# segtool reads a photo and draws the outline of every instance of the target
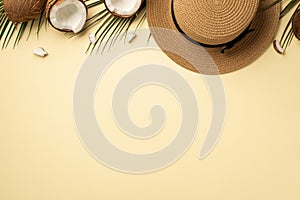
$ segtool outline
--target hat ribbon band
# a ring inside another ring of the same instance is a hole
[[[248,34],[256,30],[251,28],[252,21],[250,24],[240,35],[231,41],[228,42],[223,44],[212,45],[201,43],[191,38],[182,30],[177,21],[176,18],[174,10],[174,0],[172,0],[171,5],[172,18],[175,25],[178,31],[187,39],[191,42],[197,45],[203,46],[208,48],[212,48],[223,47],[221,51],[222,54],[225,53],[225,50],[229,50],[230,49],[237,43],[241,40]]]

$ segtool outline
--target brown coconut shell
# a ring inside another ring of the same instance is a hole
[[[292,23],[293,31],[297,39],[300,40],[300,10],[297,10],[292,19]]]
[[[47,0],[2,0],[3,4],[5,13],[9,20],[15,23],[31,21],[31,20],[39,18],[42,12],[44,11]]]
[[[64,0],[47,0],[46,7],[46,16],[48,20],[49,18],[49,14],[52,7],[54,5],[57,3],[59,3],[63,1]]]

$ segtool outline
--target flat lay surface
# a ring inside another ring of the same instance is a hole
[[[166,116],[166,122],[161,134],[147,140],[138,140],[124,135],[115,124],[112,114],[111,102],[112,92],[118,80],[135,65],[149,64],[153,62],[171,67],[187,80],[194,92],[199,105],[199,126],[193,143],[183,156],[170,166],[155,172],[136,175],[120,172],[103,165],[91,156],[82,144],[77,132],[73,114],[73,96],[76,80],[82,65],[88,56],[85,51],[89,41],[88,34],[68,39],[65,35],[49,27],[45,31],[43,27],[38,40],[33,33],[28,40],[22,40],[16,48],[9,47],[0,52],[0,89],[1,93],[0,108],[0,200],[22,200],[107,199],[128,199],[132,200],[173,199],[245,200],[262,199],[280,200],[285,199],[299,199],[300,171],[300,126],[299,121],[300,103],[300,42],[295,38],[285,55],[280,55],[271,47],[257,60],[245,68],[221,76],[226,97],[226,115],[221,137],[211,153],[203,160],[199,159],[200,150],[209,126],[212,113],[210,95],[203,80],[199,79],[199,75],[181,67],[168,58],[161,50],[142,50],[123,57],[121,61],[116,62],[100,82],[95,95],[95,108],[96,116],[105,130],[110,141],[121,148],[131,152],[147,153],[162,148],[171,141],[179,127],[180,120],[180,107],[172,94],[157,86],[151,86],[143,88],[133,95],[128,109],[134,123],[144,126],[150,123],[149,110],[155,103],[164,105]],[[40,46],[50,54],[44,59],[33,55],[32,50]],[[280,38],[289,17],[285,17],[280,23],[276,38]],[[146,21],[142,27],[148,27]]]

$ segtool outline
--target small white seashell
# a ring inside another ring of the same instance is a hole
[[[36,56],[44,57],[48,55],[48,54],[42,47],[38,47],[33,50],[33,54],[38,55]]]
[[[130,43],[138,36],[133,32],[129,32],[127,36],[127,40],[129,44]]]
[[[92,44],[95,44],[96,42],[96,37],[94,33],[90,33],[89,35],[89,39]]]
[[[283,48],[278,40],[274,40],[273,42],[273,46],[277,53],[278,52],[279,54],[283,54],[284,53],[284,49]]]

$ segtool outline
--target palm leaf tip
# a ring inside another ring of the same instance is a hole
[[[133,28],[133,24],[137,24],[134,31],[145,21],[146,15],[145,8],[145,4],[143,4],[142,8],[134,15],[128,18],[124,18],[115,16],[105,9],[99,11],[91,17],[89,19],[87,27],[83,30],[86,31],[95,26],[99,24],[95,31],[96,41],[95,43],[90,43],[86,51],[91,53],[95,51],[98,52],[100,48],[102,52],[106,49],[109,50],[118,39],[122,39],[126,40],[127,36],[127,32],[132,28]],[[100,4],[92,4],[87,8],[91,9],[99,6],[103,4],[103,0],[101,1],[95,1]]]

